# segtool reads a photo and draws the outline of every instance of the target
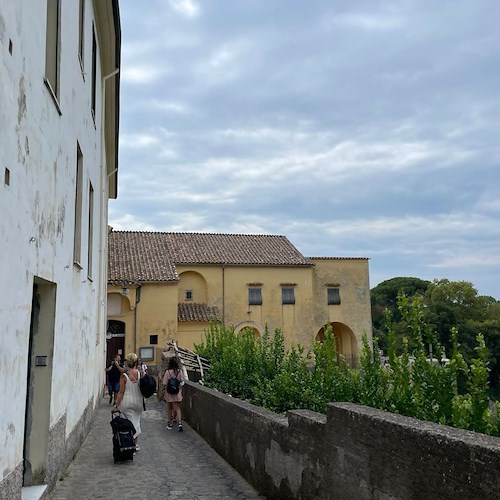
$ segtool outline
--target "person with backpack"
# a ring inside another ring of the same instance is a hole
[[[169,361],[167,370],[164,373],[163,380],[165,399],[167,403],[167,430],[171,430],[173,425],[173,418],[175,413],[178,424],[178,431],[181,432],[183,431],[181,411],[180,404],[183,400],[182,393],[182,386],[184,383],[182,372],[176,359],[173,356]]]

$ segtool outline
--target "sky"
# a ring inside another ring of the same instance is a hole
[[[369,257],[370,287],[396,276],[471,281],[480,294],[500,298],[500,2],[496,0],[156,0],[121,0],[122,45],[120,142],[118,200],[110,200],[109,221],[114,230],[153,231],[187,231],[250,234],[277,234],[286,236],[305,257]]]

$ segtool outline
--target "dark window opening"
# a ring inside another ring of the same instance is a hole
[[[75,190],[75,204],[74,233],[73,261],[79,265],[81,262],[81,249],[82,227],[82,215],[83,193],[82,194],[83,186],[83,156],[78,143],[77,145],[76,179],[75,180],[76,185]]]
[[[150,335],[150,344],[153,345],[157,345],[158,343],[158,335]]]
[[[94,191],[91,181],[89,184],[89,201],[88,228],[88,232],[87,267],[88,265],[87,274],[90,279],[91,279],[93,275],[93,246],[94,228],[93,224],[94,212]]]
[[[339,288],[329,288],[327,289],[328,297],[328,305],[338,305],[341,303],[340,296],[340,292]]]
[[[262,305],[262,292],[261,288],[250,288],[248,289],[249,295],[248,293],[249,299],[249,305]]]
[[[96,119],[96,97],[97,65],[97,45],[95,31],[93,26],[92,33],[92,71],[91,94],[91,107],[92,115],[95,122]]]
[[[45,78],[55,99],[59,99],[60,90],[59,85],[60,45],[60,0],[48,0],[47,5],[46,45]]]
[[[294,288],[290,287],[282,287],[282,304],[295,304],[295,301]]]
[[[83,72],[84,64],[84,41],[85,7],[85,0],[80,0],[79,17],[79,46],[78,48],[79,58],[82,70]]]

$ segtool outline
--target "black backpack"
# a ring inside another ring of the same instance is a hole
[[[180,388],[181,381],[177,378],[178,372],[177,372],[175,377],[170,377],[167,382],[166,389],[167,393],[172,394],[176,394],[179,392]]]
[[[152,396],[157,390],[157,386],[156,382],[155,377],[145,374],[140,377],[139,384],[140,390],[143,397],[148,398]]]

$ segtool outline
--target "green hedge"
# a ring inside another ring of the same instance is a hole
[[[331,326],[325,326],[325,342],[314,342],[311,352],[298,344],[286,349],[282,332],[277,329],[271,335],[267,327],[261,338],[255,338],[252,330],[244,330],[236,335],[234,328],[226,328],[214,322],[205,333],[203,342],[195,347],[196,353],[211,360],[211,367],[205,378],[205,385],[280,413],[293,409],[305,408],[324,413],[328,402],[349,401],[404,415],[493,435],[500,436],[500,403],[488,399],[488,364],[489,354],[481,334],[477,336],[476,357],[467,365],[460,351],[456,329],[452,329],[453,351],[447,365],[439,358],[430,363],[424,346],[432,334],[422,318],[422,303],[418,296],[409,298],[401,294],[398,298],[398,308],[407,326],[407,335],[399,352],[396,348],[396,337],[391,327],[391,318],[387,314],[386,325],[388,332],[388,364],[382,366],[376,339],[372,348],[364,334],[359,369],[353,369],[337,353],[335,339]]]

